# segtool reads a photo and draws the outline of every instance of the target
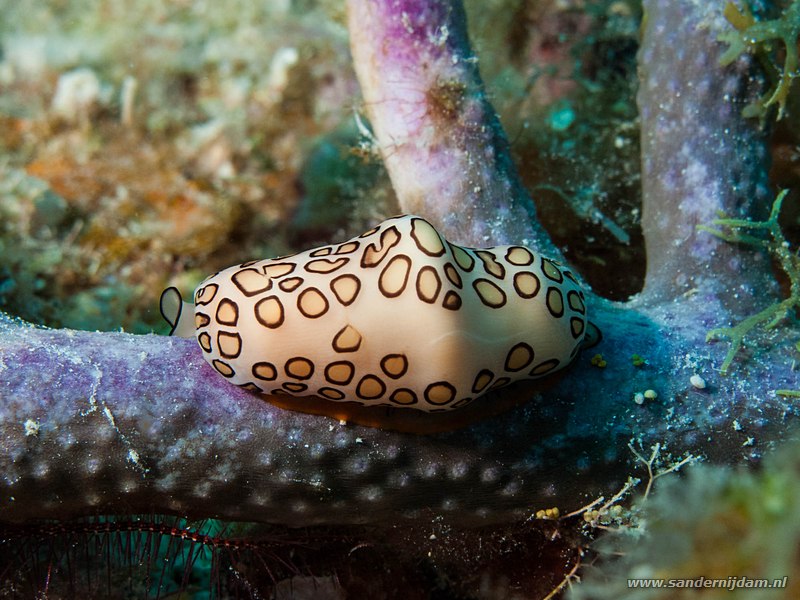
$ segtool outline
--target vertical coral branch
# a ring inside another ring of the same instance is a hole
[[[508,144],[494,111],[487,99],[467,36],[465,16],[462,3],[442,0],[348,0],[348,13],[352,52],[368,115],[402,209],[407,212],[422,214],[436,223],[451,240],[474,245],[486,245],[490,243],[526,243],[551,255],[558,254],[548,236],[536,223],[533,203],[522,187],[508,152]]]
[[[762,253],[733,247],[708,234],[697,230],[697,226],[710,223],[720,211],[735,218],[766,219],[771,198],[767,184],[766,138],[756,121],[743,118],[742,109],[759,94],[759,84],[746,57],[724,68],[719,61],[726,47],[716,39],[731,26],[723,17],[724,1],[677,0],[673,2],[645,0],[645,18],[640,56],[642,79],[638,98],[642,131],[643,226],[648,260],[645,293],[651,301],[664,300],[697,288],[733,298],[729,291],[735,285],[740,299],[746,303],[761,295],[771,276],[767,257]]]

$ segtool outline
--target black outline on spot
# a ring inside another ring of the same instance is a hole
[[[586,330],[584,334],[584,337],[580,345],[584,349],[593,347],[600,343],[603,338],[602,332],[596,324],[587,320],[586,323]]]
[[[438,273],[437,269],[430,265],[426,265],[421,268],[418,273],[416,278],[415,285],[417,295],[421,301],[431,304],[435,303],[442,288],[442,283]],[[436,284],[436,291],[430,299],[422,294],[421,280],[423,273],[427,273],[432,272],[434,276]]]
[[[406,388],[398,388],[392,392],[389,398],[390,402],[392,402],[400,406],[411,406],[418,403],[418,398],[416,394],[413,390]],[[402,392],[409,394],[412,398],[412,402],[401,402],[395,399],[395,395]]]
[[[199,345],[204,351],[210,353],[212,350],[211,341],[211,336],[206,332],[201,332],[197,337]],[[205,338],[207,346],[202,345]]]
[[[211,318],[207,314],[200,312],[195,312],[195,329],[197,330],[208,326],[211,322]],[[202,324],[198,325],[196,320],[199,318],[206,320]]]
[[[473,393],[479,394],[486,390],[491,383],[495,376],[491,370],[486,369],[482,369],[476,376],[471,389]],[[483,375],[488,375],[489,377],[488,381],[480,388],[477,387],[478,383],[478,379]]]
[[[308,262],[303,266],[306,272],[319,274],[329,274],[338,270],[347,264],[351,260],[347,257],[340,257],[334,260],[325,258],[321,258]],[[326,264],[327,270],[312,268],[312,265],[320,263]]]
[[[303,383],[291,382],[285,382],[281,385],[286,391],[295,393],[299,393],[308,390],[308,385]]]
[[[505,267],[497,261],[497,257],[492,253],[485,249],[476,250],[475,253],[480,259],[483,264],[485,271],[492,276],[499,279],[503,279],[505,276]],[[499,269],[499,274],[493,272],[492,268]]]
[[[360,293],[361,285],[361,281],[357,276],[350,274],[343,274],[334,278],[329,285],[333,294],[340,303],[344,306],[348,306],[354,302]],[[354,280],[356,284],[356,289],[349,301],[344,301],[334,285],[341,280]]]
[[[332,254],[333,250],[332,246],[331,245],[320,247],[310,252],[308,256],[316,258],[317,257],[328,256]]]
[[[252,266],[257,263],[261,261],[259,260],[252,260],[240,264],[237,266],[241,269],[246,268]]]
[[[549,373],[556,369],[561,362],[556,358],[544,361],[535,367],[529,372],[529,376],[536,377],[540,377]],[[537,373],[534,371],[546,365],[549,367],[545,371]]]
[[[218,291],[220,285],[213,283],[202,287],[196,291],[195,296],[195,305],[199,306],[205,305],[212,302]],[[199,297],[205,294],[205,291],[213,286],[214,290],[209,300],[201,301],[200,302]]]
[[[585,324],[583,319],[576,317],[570,317],[570,330],[572,335],[574,339],[578,339],[584,334],[585,328]],[[576,333],[575,326],[576,322],[580,324],[580,329]]]
[[[506,253],[505,260],[510,264],[517,266],[527,266],[533,264],[535,258],[532,252],[527,248],[523,246],[512,246],[508,248]],[[528,262],[516,262],[511,259],[512,252],[520,250],[527,254],[528,258]]]
[[[304,278],[296,276],[284,279],[278,283],[280,289],[285,292],[290,293],[297,289],[304,282]]]
[[[220,355],[225,358],[237,358],[241,353],[242,345],[242,341],[241,336],[237,333],[233,333],[222,331],[217,332],[217,346],[219,350]],[[236,352],[232,354],[224,352],[222,346],[221,338],[235,339],[238,343],[238,348]]]
[[[446,293],[443,300],[442,304],[443,308],[450,310],[459,310],[462,305],[462,301],[460,296],[455,292],[451,290]],[[456,301],[448,300],[454,297]]]
[[[547,290],[546,295],[545,303],[550,314],[556,318],[561,318],[564,314],[564,300],[563,295],[559,287],[553,286],[549,286]],[[555,292],[558,296],[561,306],[561,311],[556,311],[551,305],[551,292]]]
[[[367,374],[361,378],[356,387],[356,396],[361,399],[366,400],[375,400],[385,395],[386,391],[386,386],[382,379],[372,374]],[[361,393],[361,386],[364,385],[367,380],[375,380],[380,386],[380,394],[368,396]]]
[[[399,254],[391,258],[381,272],[378,281],[378,289],[385,297],[394,298],[402,294],[407,285],[411,269],[412,263],[411,258],[403,254]],[[404,262],[406,267],[404,277],[399,289],[395,292],[389,293],[384,287],[383,279],[387,272],[396,262]]]
[[[443,270],[448,281],[455,286],[461,290],[463,286],[463,281],[456,268],[453,264],[448,262],[444,265]]]
[[[350,361],[335,361],[330,363],[325,367],[324,372],[325,379],[330,383],[344,386],[349,384],[353,379],[355,372],[355,365]],[[328,370],[340,366],[345,366],[350,369],[349,376],[344,380],[338,380],[331,377]]]
[[[346,394],[341,391],[331,387],[325,386],[318,389],[317,394],[328,400],[340,400],[345,398]],[[326,392],[332,392],[339,396],[334,398],[326,394]]]
[[[378,266],[386,257],[391,249],[400,242],[402,236],[394,225],[384,230],[381,234],[379,242],[368,245],[363,252],[360,263],[361,268],[372,268]],[[378,261],[367,260],[367,255],[371,253],[379,256]],[[396,236],[392,242],[386,242],[390,233],[394,233]],[[359,237],[365,237],[363,235]]]
[[[492,383],[488,390],[494,390],[503,387],[507,385],[511,382],[511,378],[507,377],[501,377]]]
[[[243,384],[236,384],[241,388],[250,391],[258,393],[262,393],[263,389],[261,388],[253,382],[248,382]]]
[[[567,304],[571,310],[580,314],[585,314],[585,305],[578,292],[574,290],[570,290],[567,294]],[[576,298],[577,306],[573,305],[573,298]]]
[[[427,402],[435,406],[444,406],[449,404],[455,400],[456,394],[456,389],[453,385],[446,381],[440,381],[429,384],[426,388],[423,396]],[[431,401],[430,394],[432,388],[440,386],[448,388],[451,392],[451,397],[447,400],[443,402],[435,401]]]
[[[513,286],[518,295],[522,298],[529,299],[533,298],[537,296],[541,288],[541,281],[537,275],[533,272],[529,271],[520,271],[514,275],[513,280]],[[522,291],[518,283],[518,278],[524,275],[529,275],[533,277],[536,283],[536,287],[532,294],[529,294]]]
[[[411,219],[411,223],[410,234],[416,245],[424,254],[433,257],[440,257],[446,252],[446,248],[442,239],[442,237],[432,224],[430,224],[427,220],[417,217]],[[422,243],[416,234],[416,228],[418,222],[429,226],[436,236],[441,246],[441,252],[433,252],[424,247]]]
[[[234,369],[229,365],[225,362],[215,358],[212,362],[212,365],[218,373],[224,377],[228,378],[232,377],[236,374]],[[232,371],[228,374],[221,371],[219,365],[222,365]]]
[[[309,379],[313,376],[315,368],[314,363],[310,360],[306,358],[301,356],[296,356],[298,357],[293,357],[287,360],[284,366],[284,370],[286,374],[286,376],[303,381]],[[292,362],[307,363],[310,368],[308,375],[304,376],[294,374],[290,372],[290,363],[294,363]]]
[[[361,239],[368,237],[376,233],[380,230],[381,225],[377,225],[379,226],[374,227],[358,236]]]
[[[542,256],[541,261],[541,270],[544,275],[549,279],[558,283],[562,283],[564,279],[563,275],[556,265],[555,262]],[[546,265],[550,266],[556,272],[557,276],[555,276],[549,273]]]
[[[336,255],[344,255],[351,254],[355,252],[359,249],[360,245],[359,241],[350,241],[341,244],[334,253]],[[344,250],[344,248],[353,243],[356,246],[351,250]]]
[[[517,343],[509,351],[506,357],[504,365],[505,370],[509,372],[517,372],[522,370],[529,366],[534,361],[534,350],[530,345],[524,342]],[[522,366],[513,369],[509,367],[509,362],[512,355],[519,348],[527,349],[529,358]]]
[[[298,296],[297,303],[297,307],[300,313],[307,318],[314,319],[321,317],[329,310],[329,302],[323,293],[317,287],[310,287],[303,290]],[[316,292],[323,300],[324,306],[321,312],[314,314],[306,313],[303,308],[303,300],[308,294]]]
[[[265,327],[272,329],[278,328],[283,324],[285,317],[285,309],[279,298],[275,295],[271,295],[258,301],[254,307],[254,314],[257,321]],[[279,320],[274,324],[269,324],[261,319],[259,312],[259,306],[271,300],[275,300],[278,304],[280,311]]]
[[[248,297],[253,297],[271,289],[272,287],[272,279],[264,273],[257,270],[258,269],[247,268],[236,272],[231,276],[231,280],[241,293]],[[249,271],[256,274],[261,279],[266,281],[265,285],[262,287],[253,291],[249,291],[244,288],[243,284],[240,283],[237,278],[242,274]]]
[[[357,329],[348,324],[341,329],[336,333],[332,342],[332,346],[335,351],[341,353],[357,352],[363,340],[363,337]],[[339,339],[348,329],[352,329],[358,336],[357,344],[353,347],[346,348],[339,345]]]
[[[465,397],[453,403],[450,407],[451,408],[456,409],[454,408],[459,408],[465,406],[470,403],[475,399],[471,397]]]
[[[251,374],[256,378],[263,381],[275,381],[278,376],[278,371],[274,364],[267,362],[257,362],[252,365],[251,370]],[[267,377],[257,374],[256,368],[261,366],[265,366],[273,370],[275,374],[273,377]]]
[[[405,354],[399,354],[388,354],[382,358],[380,362],[381,368],[385,374],[389,377],[393,379],[399,379],[407,373],[408,369],[408,360]],[[402,359],[403,363],[403,367],[401,372],[399,374],[395,374],[389,371],[385,365],[385,362],[398,358]]]
[[[224,298],[218,303],[215,317],[217,322],[224,325],[236,326],[238,322],[239,314],[239,308],[237,303],[232,300],[228,298]],[[234,312],[234,316],[233,320],[223,320],[220,316],[220,311],[223,306],[228,304],[232,306]]]
[[[476,263],[475,259],[467,250],[469,249],[448,242],[448,246],[450,247],[451,253],[456,264],[460,268],[466,272],[470,272],[473,270]],[[469,266],[466,267],[459,262],[455,248],[461,250],[464,254],[470,261]]]
[[[284,277],[293,273],[296,267],[296,263],[288,262],[272,262],[274,263],[267,264],[262,267],[263,274],[271,278],[272,279],[276,279]],[[276,275],[271,275],[268,271],[277,267],[281,267],[285,265],[290,267],[286,272],[280,273]]]
[[[506,305],[507,301],[507,297],[503,289],[493,282],[487,279],[479,278],[472,281],[472,285],[476,293],[483,304],[491,308],[500,308]],[[490,302],[479,292],[478,284],[482,282],[488,284],[495,289],[500,292],[502,299],[501,303],[497,304],[488,303]]]

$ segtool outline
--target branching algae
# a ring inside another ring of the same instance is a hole
[[[783,13],[779,19],[756,21],[746,3],[742,10],[729,1],[724,10],[724,16],[736,30],[721,34],[718,39],[730,46],[720,59],[722,65],[729,65],[744,52],[755,53],[761,60],[771,77],[777,78],[777,83],[760,98],[745,109],[744,116],[763,117],[767,109],[774,104],[778,105],[778,121],[784,116],[790,89],[794,78],[798,76],[798,42],[800,38],[800,0],[795,0]],[[782,69],[768,57],[774,41],[782,42],[785,48],[785,55]]]
[[[744,244],[765,249],[770,255],[774,257],[788,277],[790,284],[788,297],[745,319],[735,326],[716,328],[708,332],[705,340],[728,339],[731,344],[720,370],[723,375],[727,374],[729,368],[746,335],[760,325],[767,330],[775,328],[783,319],[792,316],[792,311],[800,307],[800,255],[792,250],[781,229],[778,220],[783,200],[789,191],[782,189],[773,203],[769,218],[764,221],[752,221],[745,219],[718,218],[711,223],[720,229],[701,225],[697,228],[712,234],[728,242]]]

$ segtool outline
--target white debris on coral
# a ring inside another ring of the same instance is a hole
[[[69,122],[75,123],[87,121],[92,110],[103,101],[104,92],[99,79],[92,69],[86,68],[79,68],[62,74],[58,80],[56,91],[51,104],[51,110],[53,114],[64,119]]]
[[[33,79],[40,76],[45,72],[47,65],[47,40],[45,36],[29,35],[31,36],[9,36],[3,39],[3,52],[2,83],[9,84],[17,77],[21,76]]]
[[[690,382],[693,387],[697,389],[704,389],[706,386],[706,382],[699,374],[695,374],[690,377]]]
[[[282,47],[276,51],[270,64],[270,68],[268,78],[268,83],[269,87],[282,93],[285,89],[289,81],[289,73],[299,60],[299,54],[296,48],[292,47]]]
[[[121,111],[120,122],[124,125],[129,127],[133,125],[133,114],[135,97],[138,85],[138,80],[134,77],[128,74],[123,81],[120,96],[120,101]]]
[[[188,134],[181,137],[178,143],[182,153],[187,159],[192,161],[195,171],[199,174],[223,179],[235,176],[236,170],[233,161],[233,151],[229,138],[228,131],[229,123],[223,118],[216,118],[197,125],[188,130]]]
[[[38,437],[40,429],[40,424],[38,420],[28,418],[24,423],[25,435],[26,437],[31,436]]]

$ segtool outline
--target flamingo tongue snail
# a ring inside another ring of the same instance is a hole
[[[183,302],[176,288],[165,289],[161,299],[161,312],[172,327],[171,335],[196,336],[206,361],[232,383],[261,394],[280,406],[388,428],[425,432],[454,428],[527,399],[531,395],[496,391],[516,381],[546,378],[567,366],[582,347],[596,343],[600,332],[588,321],[584,294],[570,270],[521,246],[500,246],[482,249],[463,248],[447,241],[425,219],[409,215],[390,218],[368,232],[347,241],[273,259],[251,261],[222,270],[203,281],[194,292],[195,305]],[[475,402],[492,391],[491,402]]]

